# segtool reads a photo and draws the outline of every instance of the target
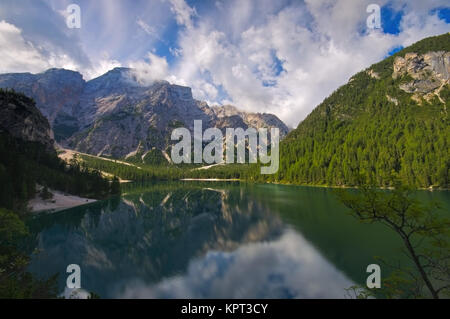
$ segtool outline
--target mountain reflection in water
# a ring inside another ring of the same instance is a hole
[[[381,229],[359,224],[339,210],[326,190],[279,187],[275,186],[248,186],[237,183],[160,183],[140,188],[131,186],[122,197],[68,210],[60,213],[39,216],[29,221],[32,238],[26,245],[30,252],[39,251],[32,255],[30,270],[43,277],[59,273],[59,289],[64,292],[67,264],[78,264],[81,268],[81,285],[85,290],[94,292],[104,298],[344,298],[347,288],[366,278],[365,267],[372,262],[373,255],[398,255],[394,248],[381,241],[394,242],[389,234],[380,236],[380,243],[372,239],[380,234]]]

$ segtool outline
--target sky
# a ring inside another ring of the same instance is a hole
[[[213,105],[233,104],[244,111],[274,113],[293,128],[302,120],[324,99],[356,73],[409,45],[426,37],[450,32],[450,6],[448,0],[408,0],[402,1],[370,0],[117,0],[0,0],[0,73],[19,72],[39,73],[53,67],[77,70],[88,81],[116,67],[132,67],[142,84],[150,84],[155,80],[166,80],[172,83],[191,87],[195,98]],[[71,3],[80,6],[80,28],[68,28],[66,21],[68,16],[67,8]],[[380,7],[380,26],[374,28],[366,22],[374,11],[366,12],[371,3]]]

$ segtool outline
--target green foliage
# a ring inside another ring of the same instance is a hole
[[[41,144],[33,142],[25,142],[14,138],[6,134],[0,134],[0,183],[2,186],[2,192],[0,192],[0,207],[22,211],[26,209],[26,204],[28,200],[34,197],[36,184],[45,185],[49,188],[75,195],[100,199],[108,197],[112,192],[110,183],[107,179],[103,178],[100,172],[90,169],[75,162],[68,164],[58,158],[55,153],[50,153]]]
[[[442,35],[430,37],[419,41],[412,45],[396,53],[394,56],[403,56],[407,53],[414,52],[419,54],[423,54],[427,53],[431,51],[450,51],[450,32]]]
[[[199,169],[202,165],[195,164],[165,165],[160,166],[156,165],[134,164],[125,164],[118,161],[114,161],[86,155],[79,155],[82,161],[87,167],[117,176],[124,180],[130,180],[136,182],[142,182],[160,180],[168,181],[171,180],[177,180],[185,178],[197,178],[202,179],[206,178],[229,179],[246,179],[249,177],[251,164],[235,164],[219,165],[206,169]]]
[[[394,189],[389,191],[377,189],[373,184],[360,184],[358,190],[347,190],[339,189],[335,192],[342,203],[350,209],[350,213],[362,222],[371,223],[380,223],[388,227],[397,233],[404,243],[404,253],[410,258],[414,265],[414,269],[403,269],[390,265],[394,270],[391,276],[385,279],[382,284],[382,289],[370,290],[362,289],[360,297],[374,296],[388,298],[417,298],[430,297],[437,298],[450,295],[450,220],[438,213],[439,205],[435,203],[422,204],[414,196],[414,189],[404,185],[397,179],[393,179]]]
[[[252,180],[301,184],[348,186],[354,186],[361,174],[367,181],[374,180],[378,186],[391,186],[389,177],[393,171],[407,184],[422,188],[435,187],[448,188],[450,163],[449,145],[450,127],[446,106],[436,99],[421,106],[411,99],[411,95],[399,89],[399,84],[406,79],[392,79],[394,56],[370,67],[379,74],[380,79],[373,78],[365,72],[361,72],[352,77],[348,84],[341,87],[325,100],[293,131],[280,144],[280,169],[276,175],[261,176],[257,167],[253,168]],[[399,56],[412,51],[421,53],[433,50],[449,50],[450,42],[449,34],[423,40],[399,52],[395,56]],[[441,98],[448,99],[449,85],[443,88]],[[398,105],[390,101],[387,96],[397,99]]]
[[[89,169],[75,162],[68,164],[58,158],[56,152],[51,152],[41,143],[24,141],[16,138],[5,132],[0,132],[0,184],[2,188],[0,194],[0,206],[20,212],[26,210],[26,203],[36,195],[36,184],[45,185],[42,196],[46,199],[50,198],[49,188],[76,195],[100,199],[108,197],[112,192],[110,182],[97,171]],[[34,101],[22,94],[9,90],[0,90],[0,93],[3,103],[25,103],[34,105]]]
[[[47,280],[43,280],[33,277],[30,273],[26,271],[29,261],[29,257],[20,252],[17,247],[21,239],[28,234],[28,230],[23,222],[16,213],[0,208],[0,298],[56,298],[57,293],[56,289],[56,275]]]
[[[171,169],[162,167],[161,168],[157,167],[153,168],[149,167],[145,169],[132,164],[124,164],[120,162],[112,160],[103,159],[91,156],[85,155],[79,155],[83,163],[88,167],[92,169],[97,170],[117,176],[124,180],[143,181],[148,181],[157,179],[158,178],[163,179],[172,174],[166,173]],[[176,177],[175,171],[173,171],[173,177]]]
[[[35,104],[34,100],[33,100],[24,94],[20,92],[17,92],[13,89],[6,89],[0,88],[0,93],[6,104],[7,103],[12,102],[16,102],[16,101],[21,103],[35,105]]]
[[[8,249],[15,244],[17,240],[28,234],[24,224],[17,214],[2,208],[0,208],[0,249]]]
[[[127,157],[126,160],[127,162],[136,164],[140,165],[155,166],[165,166],[169,165],[168,161],[167,160],[164,156],[161,150],[155,148],[153,149],[152,149],[147,152],[141,151],[137,152],[134,156]]]
[[[50,199],[52,195],[48,187],[77,195],[101,198],[114,194],[120,193],[120,185],[116,179],[111,182],[103,178],[99,172],[80,166],[75,162],[68,165],[57,157],[56,152],[49,151],[44,145],[36,142],[29,142],[18,139],[5,132],[0,131],[0,183],[1,187],[0,196],[0,298],[57,298],[57,276],[46,279],[39,279],[26,271],[30,258],[19,250],[20,243],[29,232],[21,218],[24,214],[28,200],[35,196],[36,184],[45,185],[39,195],[44,199]],[[3,103],[23,103],[34,105],[34,101],[22,94],[9,90],[0,90],[1,99]],[[21,216],[11,210],[21,212]]]
[[[157,166],[162,165],[167,165],[168,163],[166,159],[160,150],[156,149],[151,149],[143,158],[143,163],[147,165],[153,165]]]

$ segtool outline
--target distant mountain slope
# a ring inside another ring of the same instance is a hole
[[[226,105],[222,106],[215,106],[209,107],[217,119],[216,122],[216,126],[220,128],[233,127],[240,127],[238,123],[234,124],[222,125],[217,124],[217,122],[226,122],[228,121],[233,122],[232,119],[237,118],[239,122],[241,120],[245,123],[244,126],[259,128],[264,127],[278,127],[280,130],[280,134],[283,138],[289,131],[289,130],[283,122],[276,116],[272,114],[264,113],[252,113],[240,111],[234,106],[230,105]]]
[[[165,81],[156,81],[152,85],[144,86],[137,80],[132,69],[124,68],[116,68],[97,78],[86,83],[78,72],[59,69],[52,69],[40,74],[8,74],[0,75],[0,87],[14,89],[32,97],[37,101],[36,105],[50,121],[57,141],[64,146],[89,154],[124,158],[143,159],[149,151],[158,152],[160,158],[168,147],[172,130],[176,127],[182,126],[193,130],[194,120],[202,120],[204,129],[211,127],[223,128],[227,125],[234,127],[269,127],[278,127],[283,138],[288,132],[287,126],[275,116],[270,114],[250,113],[238,111],[234,106],[218,107],[210,107],[205,103],[194,99],[190,88],[171,84]]]
[[[281,144],[280,153],[280,170],[276,175],[263,177],[255,175],[256,179],[267,178],[271,181],[278,181],[302,184],[337,185],[355,185],[359,175],[374,179],[379,186],[389,186],[390,173],[396,173],[407,183],[422,187],[449,187],[449,170],[450,166],[449,145],[450,130],[448,117],[450,96],[449,80],[450,68],[450,34],[425,39],[409,47],[357,74],[327,98],[293,131],[289,134]]]

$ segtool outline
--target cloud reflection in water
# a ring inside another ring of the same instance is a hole
[[[116,288],[116,298],[123,298],[341,298],[345,297],[345,289],[355,284],[319,254],[314,247],[299,234],[292,230],[286,230],[281,237],[274,241],[254,243],[243,245],[233,252],[226,252],[210,251],[204,257],[192,260],[189,264],[186,274],[164,279],[156,284],[147,284],[141,280],[129,281],[124,285]]]

